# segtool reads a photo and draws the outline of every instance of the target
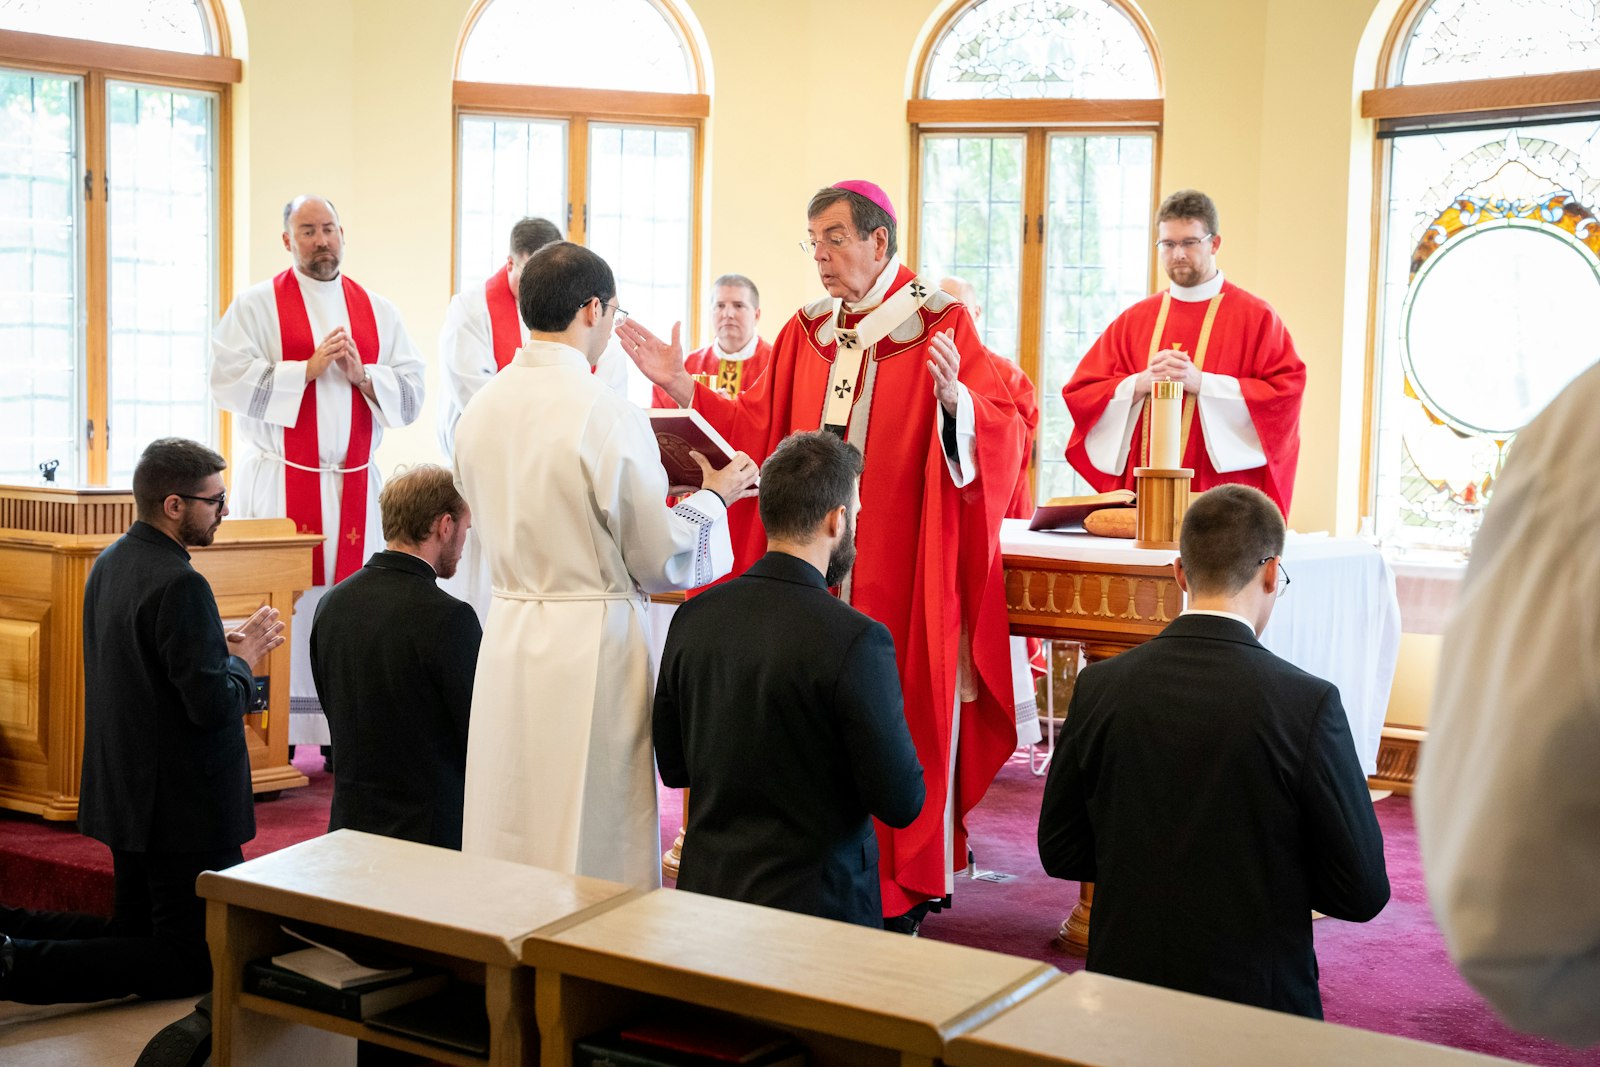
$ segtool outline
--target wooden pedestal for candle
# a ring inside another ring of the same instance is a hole
[[[1194,471],[1188,468],[1169,468],[1139,467],[1135,469],[1137,505],[1134,547],[1144,549],[1178,549],[1182,519],[1189,503],[1190,484]]]

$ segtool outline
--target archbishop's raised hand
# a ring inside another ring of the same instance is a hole
[[[935,396],[948,414],[953,417],[956,413],[959,395],[958,380],[961,356],[953,340],[953,329],[933,335],[929,346],[930,358],[927,365],[934,382]]]
[[[631,317],[615,328],[615,333],[623,349],[649,380],[669,394],[681,406],[688,406],[693,393],[693,381],[684,368],[684,354],[680,341],[681,323],[675,323],[672,329],[670,342],[663,341]]]

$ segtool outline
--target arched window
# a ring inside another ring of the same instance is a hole
[[[982,310],[978,325],[987,346],[1022,365],[1041,393],[1041,422],[1036,444],[1035,490],[1038,499],[1090,491],[1063,458],[1071,420],[1058,394],[1085,351],[1116,314],[1151,291],[1155,162],[1162,110],[1159,67],[1151,33],[1139,14],[1117,0],[978,0],[954,8],[930,36],[916,72],[917,97],[907,105],[916,143],[913,183],[917,212],[908,243],[911,262],[927,276],[958,276],[974,284]]]
[[[523,215],[542,216],[557,224],[570,240],[585,244],[607,259],[616,274],[621,305],[650,323],[684,322],[688,336],[696,336],[702,133],[709,106],[702,63],[680,14],[665,3],[636,0],[487,0],[469,15],[458,58],[454,96],[457,115],[456,287],[478,284],[505,260],[510,227]],[[592,47],[556,47],[552,42],[592,42]]]
[[[1452,546],[1469,543],[1514,437],[1561,389],[1599,356],[1586,319],[1600,301],[1600,18],[1594,5],[1547,0],[1435,0],[1411,5],[1392,29],[1378,89],[1364,94],[1364,112],[1378,121],[1382,181],[1375,342],[1369,413],[1368,505],[1376,534],[1392,542]]]
[[[210,329],[229,294],[223,291],[227,181],[220,149],[230,86],[240,79],[240,63],[227,57],[227,27],[206,0],[15,0],[0,4],[0,241],[0,413],[0,479],[30,482],[39,478],[38,465],[57,462],[56,479],[68,485],[129,484],[137,456],[152,438],[177,434],[212,443],[226,439],[207,387]]]

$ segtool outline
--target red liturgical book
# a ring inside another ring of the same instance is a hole
[[[1131,490],[1120,489],[1090,496],[1052,498],[1044,504],[1038,506],[1029,525],[1030,531],[1054,530],[1081,523],[1090,513],[1107,508],[1132,507],[1135,503],[1135,494]]]
[[[700,414],[692,409],[667,408],[646,410],[658,443],[662,463],[667,472],[670,487],[702,487],[702,471],[690,454],[690,450],[700,452],[714,469],[720,470],[732,460],[735,450]]]

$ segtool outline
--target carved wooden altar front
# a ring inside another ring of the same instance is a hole
[[[82,618],[85,584],[96,558],[134,522],[134,500],[127,490],[0,486],[0,807],[37,814],[51,820],[76,819],[82,760],[84,697]],[[297,534],[288,519],[224,520],[211,547],[192,550],[193,565],[209,580],[225,625],[240,623],[263,603],[277,607],[288,624],[296,597],[311,584],[311,549],[322,538]],[[290,647],[287,641],[258,668],[268,680],[268,708],[244,718],[254,792],[265,793],[308,784],[289,761],[288,734]]]
[[[1081,642],[1090,659],[1102,659],[1133,647],[1160,633],[1182,610],[1183,598],[1170,565],[1125,565],[1049,559],[1009,554],[1004,556],[1006,601],[1012,634]]]

